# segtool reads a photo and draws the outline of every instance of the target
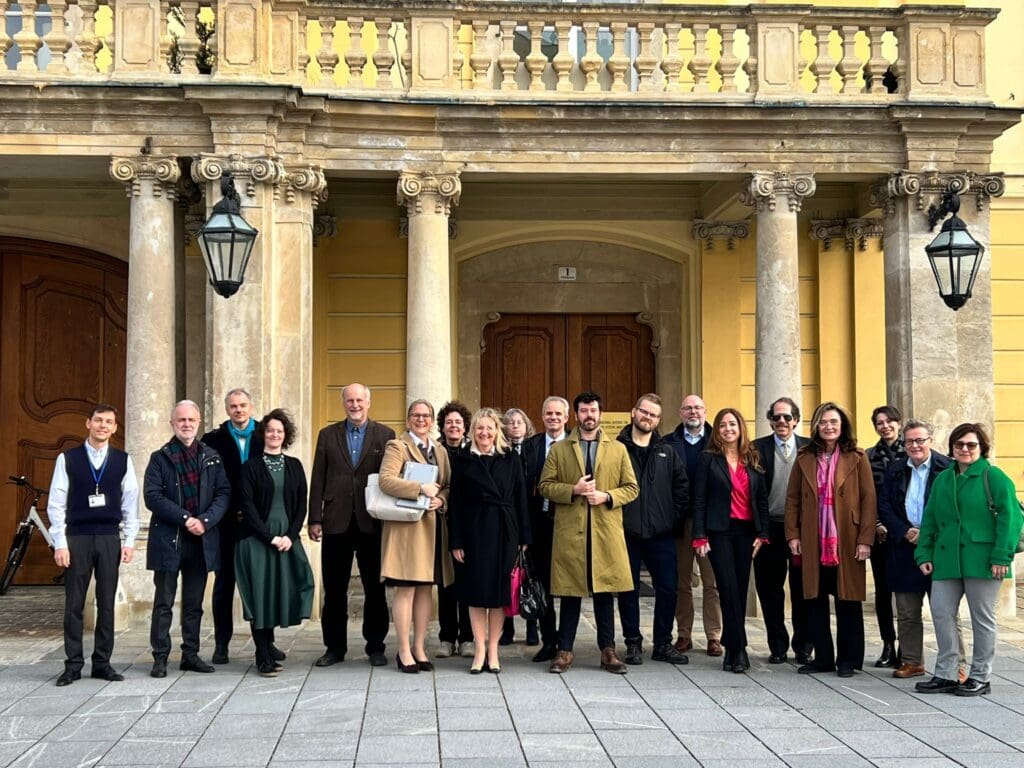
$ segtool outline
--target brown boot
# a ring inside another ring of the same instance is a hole
[[[627,667],[617,656],[614,647],[608,647],[601,650],[601,668],[613,674],[627,674]]]
[[[574,659],[574,653],[570,651],[559,650],[549,665],[549,673],[561,674],[569,670],[573,663]]]

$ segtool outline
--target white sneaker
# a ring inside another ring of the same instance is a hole
[[[458,644],[456,655],[463,657],[471,657],[475,655],[475,650],[473,642],[463,642]]]
[[[435,657],[440,658],[450,658],[455,652],[455,644],[447,641],[442,641],[439,646],[439,647],[435,653]]]

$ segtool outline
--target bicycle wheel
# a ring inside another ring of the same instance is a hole
[[[0,595],[5,594],[13,581],[14,577],[24,558],[28,547],[32,531],[28,526],[18,531],[13,542],[6,561],[2,577],[0,581]]]

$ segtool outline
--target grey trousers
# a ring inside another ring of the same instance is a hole
[[[938,648],[938,654],[935,667],[935,676],[949,680],[957,679],[956,617],[960,601],[966,595],[973,630],[972,657],[969,677],[981,682],[989,682],[995,652],[997,632],[995,609],[1002,581],[993,579],[947,579],[933,581],[930,601]]]
[[[894,592],[897,615],[897,631],[900,657],[903,664],[924,666],[923,627],[922,612],[923,604],[926,593],[916,592]],[[958,645],[958,667],[966,667],[966,661],[962,630],[958,614],[954,614]]]

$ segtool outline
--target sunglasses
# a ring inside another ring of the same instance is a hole
[[[958,450],[965,451],[973,451],[979,447],[979,443],[974,441],[958,441],[954,443],[954,448]]]
[[[769,416],[770,421],[776,422],[779,421],[792,422],[794,417],[790,414],[773,414]]]

